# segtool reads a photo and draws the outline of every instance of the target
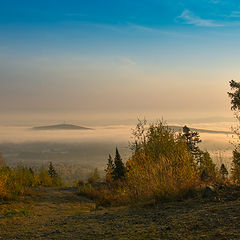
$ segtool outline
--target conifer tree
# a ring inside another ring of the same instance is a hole
[[[202,173],[204,172],[213,177],[215,176],[215,164],[214,164],[210,155],[207,151],[203,151],[199,148],[198,144],[201,142],[200,137],[198,132],[194,131],[192,131],[185,125],[183,128],[183,135],[182,135],[186,141],[189,151],[192,156],[193,159],[197,165],[199,169]]]
[[[109,154],[108,162],[107,164],[107,168],[105,169],[106,175],[106,181],[108,182],[112,182],[113,178],[114,163],[113,162],[112,156]]]
[[[228,92],[228,95],[231,99],[231,110],[238,112],[240,111],[240,82],[237,82],[233,80],[232,80],[229,82],[230,86],[232,91],[233,89],[233,92]]]
[[[228,171],[224,164],[222,164],[220,168],[220,172],[222,176],[223,179],[226,179],[228,175]]]
[[[116,152],[114,160],[113,177],[114,180],[119,180],[124,178],[125,176],[126,170],[121,158],[121,157],[117,148],[116,147]]]
[[[57,177],[57,173],[53,166],[52,162],[50,162],[49,166],[48,173],[51,178],[56,178]]]
[[[233,80],[232,80],[229,82],[232,92],[228,92],[228,96],[230,97],[231,101],[231,109],[232,111],[233,109],[235,118],[238,120],[238,124],[240,122],[240,82],[237,82]],[[238,142],[239,143],[235,144],[235,148],[233,152],[233,156],[232,167],[231,172],[232,170],[232,177],[234,181],[236,181],[240,182],[240,143]],[[238,138],[238,139],[240,142],[240,126],[238,125],[238,127],[234,128],[233,129],[234,132]]]
[[[198,132],[194,132],[189,129],[186,125],[183,128],[183,136],[185,139],[190,152],[198,164],[200,159],[200,158],[202,154],[201,151],[197,145],[197,144],[201,142],[200,137]]]

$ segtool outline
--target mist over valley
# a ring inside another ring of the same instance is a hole
[[[50,161],[53,162],[57,169],[64,179],[70,182],[81,179],[85,179],[90,175],[94,168],[98,168],[102,176],[103,176],[109,154],[114,155],[117,146],[124,161],[127,161],[131,153],[128,143],[132,141],[132,131],[136,125],[120,125],[98,126],[85,126],[65,124],[59,125],[49,125],[38,128],[38,126],[33,127],[19,126],[0,126],[0,148],[7,165],[15,167],[20,164],[37,169],[43,167],[47,167]],[[214,123],[209,123],[205,130],[206,124],[195,124],[196,128],[191,129],[199,132],[202,140],[200,147],[204,150],[208,150],[215,161],[219,166],[223,161],[229,169],[230,167],[231,155],[233,147],[230,143],[232,135],[228,128],[216,128],[216,125],[224,126],[224,124]],[[169,127],[175,131],[181,131],[182,126],[175,124],[169,124]]]

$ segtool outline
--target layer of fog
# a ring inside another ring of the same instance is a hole
[[[105,126],[107,127],[92,126],[93,130],[51,130],[37,131],[33,130],[29,127],[12,127],[0,127],[0,143],[5,143],[7,142],[12,143],[35,142],[65,142],[69,143],[84,142],[115,142],[128,141],[130,137],[131,133],[131,129],[134,126]]]
[[[132,129],[136,126],[132,125],[116,125],[114,126],[91,126],[95,130],[63,130],[35,131],[28,127],[0,127],[0,149],[7,164],[14,167],[20,163],[26,166],[36,167],[47,166],[51,160],[60,173],[70,182],[79,179],[85,179],[91,172],[94,168],[98,168],[103,175],[107,160],[109,154],[114,155],[117,146],[124,161],[127,160],[131,153],[129,149],[129,142],[132,141]],[[230,169],[233,145],[231,145],[232,135],[201,133],[200,135],[202,142],[200,145],[201,149],[209,151],[218,167],[223,163]],[[225,130],[229,131],[228,123],[195,124],[189,127],[202,128],[210,130]]]

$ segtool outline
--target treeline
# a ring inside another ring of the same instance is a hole
[[[49,165],[49,170],[43,169],[39,171],[35,171],[31,168],[29,168],[22,166],[18,166],[17,168],[13,168],[6,166],[0,155],[1,162],[0,169],[0,200],[4,200],[13,199],[20,195],[29,194],[34,187],[40,187],[42,186],[47,187],[62,186],[62,181],[56,172],[51,162]]]

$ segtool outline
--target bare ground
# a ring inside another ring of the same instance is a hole
[[[220,194],[218,199],[207,200],[199,198],[191,199],[180,202],[163,203],[156,206],[126,207],[95,209],[95,204],[87,199],[77,195],[75,188],[43,188],[38,190],[34,197],[26,197],[20,201],[4,203],[0,204],[0,239],[8,240],[21,239],[71,239],[91,240],[100,239],[118,240],[129,239],[137,240],[144,239],[232,239],[240,239],[240,190],[237,188],[225,190]]]

